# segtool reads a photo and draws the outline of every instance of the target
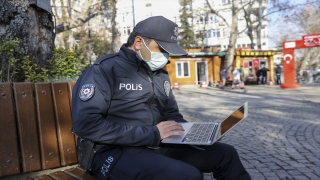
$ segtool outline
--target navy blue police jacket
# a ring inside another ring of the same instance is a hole
[[[94,64],[84,71],[77,81],[73,89],[72,102],[72,116],[73,132],[82,138],[103,144],[127,146],[158,146],[161,140],[159,131],[156,126],[159,122],[167,120],[173,120],[179,122],[185,122],[182,116],[179,112],[177,104],[171,89],[168,73],[162,69],[152,72],[146,63],[138,56],[136,52],[122,45],[118,53],[104,56],[96,60]]]

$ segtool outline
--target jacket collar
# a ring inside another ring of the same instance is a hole
[[[140,58],[136,52],[128,48],[126,44],[123,44],[120,49],[119,53],[123,58],[126,61],[131,64],[133,64],[137,65],[138,69],[136,70],[139,71],[140,67],[142,67],[147,70],[150,71],[152,70],[150,68],[142,58]]]

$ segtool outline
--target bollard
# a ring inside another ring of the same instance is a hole
[[[269,86],[273,86],[273,81],[271,79],[269,82]]]
[[[203,89],[207,89],[207,85],[205,81],[202,81],[200,85],[200,88]]]
[[[179,86],[177,82],[175,82],[173,88],[173,90],[179,90]]]

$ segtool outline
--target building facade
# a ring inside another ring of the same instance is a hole
[[[225,23],[220,17],[215,14],[209,13],[210,9],[208,7],[206,0],[198,0],[192,2],[193,16],[193,21],[192,23],[195,30],[195,35],[203,34],[204,37],[198,39],[198,44],[202,44],[209,47],[217,48],[223,51],[227,49],[229,42],[230,31],[230,27],[232,20],[232,5],[231,0],[213,0],[209,1],[211,7],[223,17],[228,24]],[[248,0],[239,0],[238,6],[240,10],[238,14],[238,36],[236,44],[236,48],[251,48],[251,41],[248,35],[248,28],[247,21],[245,18],[245,11],[241,10],[243,6],[246,9],[250,9],[251,12],[255,12],[250,15],[250,19],[252,23],[251,27],[253,28],[253,39],[254,49],[257,49],[257,33],[254,29],[259,22],[259,17],[256,15],[260,6],[263,16],[267,14],[267,10],[266,8],[268,4],[268,0],[262,0],[261,8],[258,1]],[[262,18],[260,22],[261,22],[261,38],[260,36],[262,50],[268,50],[268,33],[267,28],[268,22],[266,18]],[[249,3],[253,2],[253,4]]]

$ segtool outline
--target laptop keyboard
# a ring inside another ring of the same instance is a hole
[[[183,142],[193,142],[201,144],[202,143],[209,143],[211,142],[211,138],[212,132],[215,132],[218,126],[218,123],[194,123],[187,134],[185,136],[182,141]]]

